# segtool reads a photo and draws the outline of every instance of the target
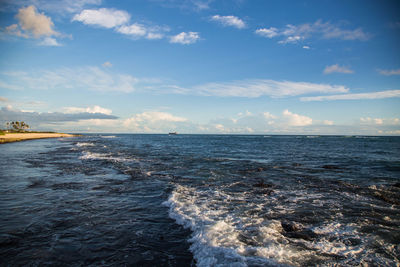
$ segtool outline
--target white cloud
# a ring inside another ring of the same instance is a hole
[[[136,23],[129,25],[124,25],[116,29],[116,31],[122,34],[128,35],[134,38],[145,38],[150,40],[161,39],[164,37],[164,32],[169,31],[169,27],[157,27],[159,26],[154,27],[146,26],[142,24]]]
[[[169,113],[156,111],[147,111],[149,112],[144,112],[133,116],[129,119],[128,120],[135,122],[156,122],[160,121],[177,122],[182,122],[187,121],[187,119],[182,117],[175,116]]]
[[[64,112],[65,113],[69,114],[80,113],[98,113],[102,114],[111,115],[112,114],[112,110],[110,109],[103,108],[97,105],[89,107],[86,108],[76,107],[67,107],[63,108]]]
[[[68,13],[75,13],[81,11],[85,6],[92,5],[100,5],[102,2],[102,0],[59,0],[55,1],[43,0],[2,0],[2,3],[5,3],[7,5],[11,5],[7,8],[11,8],[14,6],[25,6],[34,5],[40,9],[40,10],[44,10],[53,13],[59,13],[63,14]]]
[[[386,70],[380,70],[379,68],[378,72],[383,75],[388,76],[396,75],[400,75],[400,69]]]
[[[286,27],[279,29],[273,27],[269,28],[261,28],[256,30],[255,33],[261,36],[268,37],[266,38],[282,37],[282,39],[278,42],[282,44],[291,43],[296,43],[302,40],[308,39],[314,37],[318,37],[322,39],[330,39],[353,40],[357,40],[364,41],[370,39],[370,34],[366,33],[360,28],[350,30],[342,28],[340,26],[332,24],[329,22],[323,22],[322,20],[318,20],[313,23],[308,23],[297,25],[286,25]]]
[[[97,10],[83,10],[81,13],[74,16],[73,21],[79,21],[83,23],[89,25],[96,25],[102,27],[111,29],[112,28],[117,32],[131,37],[134,39],[144,38],[150,40],[155,40],[164,38],[166,32],[170,30],[168,27],[152,26],[145,25],[140,23],[136,23],[128,24],[130,19],[130,15],[125,11],[121,10],[109,9],[105,8],[101,8]]]
[[[94,25],[106,28],[113,28],[122,25],[130,21],[130,15],[126,11],[113,9],[103,8],[98,9],[88,9],[84,10],[79,14],[75,15],[71,21],[79,21],[85,24],[90,25]]]
[[[33,90],[41,89],[44,90],[61,89],[72,90],[72,89],[100,91],[108,91],[131,92],[135,90],[135,86],[139,83],[139,79],[127,74],[122,74],[116,73],[97,67],[87,66],[89,67],[64,68],[53,70],[39,70],[28,72],[14,72],[2,73],[0,76],[0,88],[15,90],[17,89],[22,90],[28,89]],[[7,82],[2,82],[1,76],[4,76]]]
[[[258,35],[268,38],[272,38],[278,35],[278,29],[273,27],[269,27],[271,28],[261,28],[256,30],[255,33]]]
[[[39,43],[39,45],[44,46],[61,46],[61,44],[55,39],[50,37],[46,37],[43,41]]]
[[[348,100],[369,99],[378,99],[391,98],[400,97],[400,90],[386,90],[388,91],[373,92],[367,93],[345,94],[338,95],[324,96],[302,97],[299,99],[302,101],[315,101],[336,100]]]
[[[380,132],[387,135],[400,135],[400,130],[391,130],[393,131],[390,131]]]
[[[286,119],[289,126],[307,126],[312,124],[312,119],[309,117],[308,117],[290,112],[289,110],[284,110],[283,113],[282,112],[284,118]]]
[[[350,74],[355,72],[349,68],[344,66],[340,66],[337,64],[334,65],[326,66],[323,72],[324,74],[339,73]]]
[[[332,125],[335,123],[332,121],[328,120],[324,120],[322,123],[325,125]]]
[[[23,33],[18,25],[19,24],[12,24],[12,25],[5,27],[5,33],[12,35],[14,35],[20,37],[29,38],[29,35],[25,33]]]
[[[361,124],[372,125],[390,125],[400,125],[400,119],[398,118],[375,118],[367,117],[363,117],[359,119]]]
[[[285,39],[278,42],[278,43],[282,44],[291,43],[296,43],[303,39],[305,39],[305,37],[297,35],[293,36],[289,36]]]
[[[7,34],[25,38],[36,38],[34,39],[44,38],[37,45],[44,46],[62,46],[53,36],[68,37],[68,35],[62,34],[54,30],[54,24],[51,19],[43,13],[38,12],[35,6],[31,5],[27,7],[19,9],[15,17],[18,19],[18,24],[13,24],[9,26],[5,27],[5,33]]]
[[[199,33],[195,32],[182,32],[170,38],[170,43],[191,44],[192,44],[196,42],[200,39]]]
[[[103,63],[102,66],[108,68],[113,66],[111,62],[107,61]]]
[[[259,97],[265,95],[273,97],[281,97],[294,96],[313,93],[344,93],[350,90],[344,86],[338,85],[321,84],[302,82],[279,81],[271,80],[254,79],[256,80],[245,80],[222,83],[210,83],[193,87],[188,91],[195,93],[211,96],[236,97],[250,97],[248,98]]]
[[[210,4],[216,0],[151,0],[152,2],[156,2],[160,4],[164,7],[173,8],[187,9],[197,11],[205,10],[210,8]]]
[[[224,26],[229,26],[241,29],[245,28],[246,26],[245,22],[241,19],[235,16],[225,16],[215,15],[211,17],[211,21],[214,21],[219,23],[223,25]]]
[[[136,114],[127,119],[123,120],[122,124],[124,128],[130,131],[139,132],[156,133],[169,132],[176,129],[177,125],[181,125],[189,121],[185,118],[176,116],[166,112],[152,111],[147,111],[142,113]]]
[[[5,32],[9,34],[14,35],[21,37],[28,38],[32,37],[37,38],[55,36],[61,35],[54,30],[54,24],[49,16],[48,18],[44,13],[38,12],[35,6],[32,5],[25,8],[20,8],[16,16],[18,20],[18,24],[13,24],[5,28]]]
[[[264,112],[263,114],[264,118],[268,120],[272,119],[276,119],[277,118],[274,114],[273,116],[270,112]]]
[[[18,19],[20,27],[25,31],[33,34],[36,39],[42,36],[50,36],[60,34],[53,30],[54,24],[49,16],[48,17],[42,13],[38,13],[34,6],[27,6],[29,7],[19,9],[19,11],[16,17]]]
[[[147,32],[144,26],[140,24],[136,23],[135,24],[129,25],[130,26],[125,25],[118,28],[117,31],[117,32],[128,35],[137,36],[144,36],[146,33]]]
[[[306,49],[308,49],[306,50],[310,49],[310,46],[306,46],[306,45],[301,48]]]
[[[48,123],[53,124],[62,124],[66,122],[76,122],[82,120],[96,119],[100,120],[105,119],[112,120],[117,119],[117,117],[109,114],[81,112],[75,113],[48,112],[39,113],[32,111],[26,111],[15,109],[11,107],[4,107],[0,109],[0,123],[8,121],[18,120],[22,120],[29,123],[31,125],[39,125]]]

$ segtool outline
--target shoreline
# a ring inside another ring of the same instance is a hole
[[[5,135],[0,135],[0,144],[1,144],[24,141],[30,140],[41,139],[52,138],[69,137],[73,137],[80,136],[75,134],[55,133],[32,133],[26,132],[28,133],[5,133]]]

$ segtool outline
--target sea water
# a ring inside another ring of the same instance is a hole
[[[400,266],[400,137],[390,137],[207,135],[104,135],[97,134],[73,138],[47,139],[0,145],[0,248],[1,266],[29,265],[116,266],[122,265],[139,266],[354,266],[364,265]]]

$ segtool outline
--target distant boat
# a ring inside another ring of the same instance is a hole
[[[179,133],[175,132],[170,132],[169,135],[177,135]]]

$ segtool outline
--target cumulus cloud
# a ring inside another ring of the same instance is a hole
[[[400,75],[400,69],[384,70],[378,69],[378,72],[382,75],[389,76],[396,75]]]
[[[121,74],[97,67],[88,66],[88,67],[67,68],[63,68],[52,70],[37,70],[29,72],[6,72],[0,73],[0,88],[15,90],[23,90],[28,89],[35,90],[40,89],[44,90],[63,89],[71,90],[72,89],[78,89],[98,91],[116,91],[128,93],[129,92],[135,91],[135,86],[139,83],[139,79],[127,74]]]
[[[130,15],[126,11],[113,9],[103,8],[98,9],[87,9],[82,11],[78,14],[73,17],[72,21],[78,21],[83,23],[87,25],[93,25],[106,28],[113,28],[117,26],[122,25],[126,23],[130,20]]]
[[[277,118],[274,114],[273,116],[270,112],[265,112],[262,114],[264,118],[268,120],[272,119],[276,119]]]
[[[149,112],[145,112],[138,114],[137,114],[128,119],[131,122],[157,122],[161,121],[174,122],[180,122],[187,121],[187,119],[182,117],[175,116],[169,113],[156,111],[147,111]]]
[[[324,74],[339,73],[350,74],[355,72],[347,67],[343,66],[339,66],[338,64],[333,64],[335,65],[326,66],[323,72]]]
[[[321,123],[324,125],[333,125],[334,123],[334,122],[329,120],[325,120]]]
[[[7,8],[11,8],[16,7],[34,5],[40,9],[48,12],[66,14],[79,12],[87,6],[94,5],[100,5],[102,2],[102,0],[59,0],[55,1],[43,0],[1,0],[6,6]]]
[[[304,49],[308,49],[306,50],[310,49],[310,47],[305,45],[306,46],[301,47]]]
[[[113,9],[103,8],[98,9],[88,9],[84,10],[79,14],[75,15],[72,20],[75,21],[79,21],[87,25],[99,26],[104,28],[113,29],[117,32],[131,37],[134,39],[144,38],[150,40],[154,40],[161,39],[165,37],[165,33],[169,31],[168,27],[155,26],[151,26],[143,24],[137,22],[129,24],[130,19],[130,15],[127,11]]]
[[[43,13],[38,12],[35,6],[32,5],[25,8],[20,8],[15,16],[18,20],[18,24],[13,24],[5,27],[5,33],[19,37],[30,38],[32,37],[37,39],[44,37],[46,38],[39,44],[49,45],[53,45],[58,42],[50,36],[60,36],[60,33],[54,30],[54,24],[51,19]]]
[[[188,45],[186,44],[192,44],[196,42],[200,39],[200,36],[198,32],[182,32],[170,38],[170,43],[176,43]]]
[[[103,67],[108,67],[106,68],[111,67],[113,66],[111,62],[107,61],[102,64]]]
[[[127,119],[123,120],[123,126],[127,129],[138,132],[168,132],[176,129],[178,124],[184,123],[188,121],[186,118],[177,116],[171,114],[166,112],[152,111],[147,111],[142,113],[136,114]]]
[[[55,39],[50,37],[46,37],[43,41],[39,43],[39,45],[44,46],[61,46],[61,44]]]
[[[96,113],[110,115],[112,114],[112,110],[111,109],[103,108],[97,105],[93,106],[84,108],[78,107],[67,107],[63,108],[64,112],[65,113],[69,114],[80,113],[89,113],[93,114]]]
[[[315,101],[336,100],[349,100],[370,99],[378,99],[391,98],[400,97],[400,90],[386,90],[388,91],[372,92],[366,93],[344,94],[337,95],[323,96],[301,97],[300,100],[303,101]]]
[[[283,116],[287,121],[289,126],[304,126],[311,125],[312,123],[312,118],[305,116],[293,113],[288,110],[284,110],[282,114],[283,114]]]
[[[364,117],[360,118],[360,124],[373,125],[400,125],[400,119],[398,118],[375,118],[368,117]]]
[[[169,27],[162,27],[154,26],[156,27],[147,26],[137,23],[133,23],[135,24],[128,25],[124,25],[116,29],[116,31],[122,34],[128,35],[134,38],[145,38],[151,40],[160,39],[164,38],[164,32],[169,31]]]
[[[20,8],[18,12],[15,17],[18,19],[18,24],[13,24],[9,26],[5,27],[4,32],[7,34],[25,38],[36,38],[34,39],[44,38],[37,44],[43,46],[62,46],[53,36],[63,37],[67,36],[62,34],[54,30],[54,24],[51,19],[43,13],[38,12],[35,6],[32,5],[25,8]]]
[[[255,34],[259,35],[263,37],[270,38],[272,38],[278,35],[278,29],[273,27],[269,27],[271,28],[261,28],[256,30],[255,33]]]
[[[349,91],[349,89],[340,85],[319,84],[315,83],[298,82],[255,79],[253,80],[245,80],[222,83],[210,83],[193,87],[189,91],[193,93],[197,93],[202,95],[230,97],[248,97],[250,98],[263,96],[264,95],[274,97],[281,97],[294,96],[313,93],[345,93]]]
[[[235,16],[229,15],[231,16],[225,16],[215,15],[211,17],[211,21],[214,21],[219,23],[224,26],[229,26],[241,29],[245,28],[246,26],[245,22],[241,19]]]
[[[215,0],[168,0],[151,0],[151,1],[160,3],[163,7],[176,8],[193,10],[198,11],[205,10],[210,8],[210,4]]]
[[[25,33],[23,33],[18,25],[19,24],[12,24],[12,25],[5,27],[5,33],[7,34],[14,35],[20,37],[29,38],[29,35]]]
[[[10,107],[2,107],[0,110],[0,122],[4,123],[8,121],[24,121],[31,125],[50,124],[68,122],[76,122],[81,120],[96,119],[117,119],[118,117],[112,115],[100,113],[91,113],[87,112],[75,113],[48,112],[44,113],[34,112],[29,112],[13,109]]]
[[[42,13],[38,13],[34,6],[27,6],[29,7],[19,9],[19,11],[16,17],[19,21],[19,24],[22,29],[33,34],[35,38],[38,38],[44,36],[60,35],[53,29],[54,25],[51,19]]]
[[[332,24],[329,22],[323,22],[322,20],[318,20],[313,23],[306,23],[298,25],[292,25],[290,24],[283,28],[279,29],[273,27],[267,28],[260,28],[255,31],[255,34],[268,38],[280,37],[282,39],[278,42],[282,44],[292,43],[296,43],[301,41],[307,39],[315,37],[323,39],[332,39],[351,40],[355,40],[364,41],[370,39],[370,34],[364,32],[361,28],[353,29],[345,29],[337,25]]]

